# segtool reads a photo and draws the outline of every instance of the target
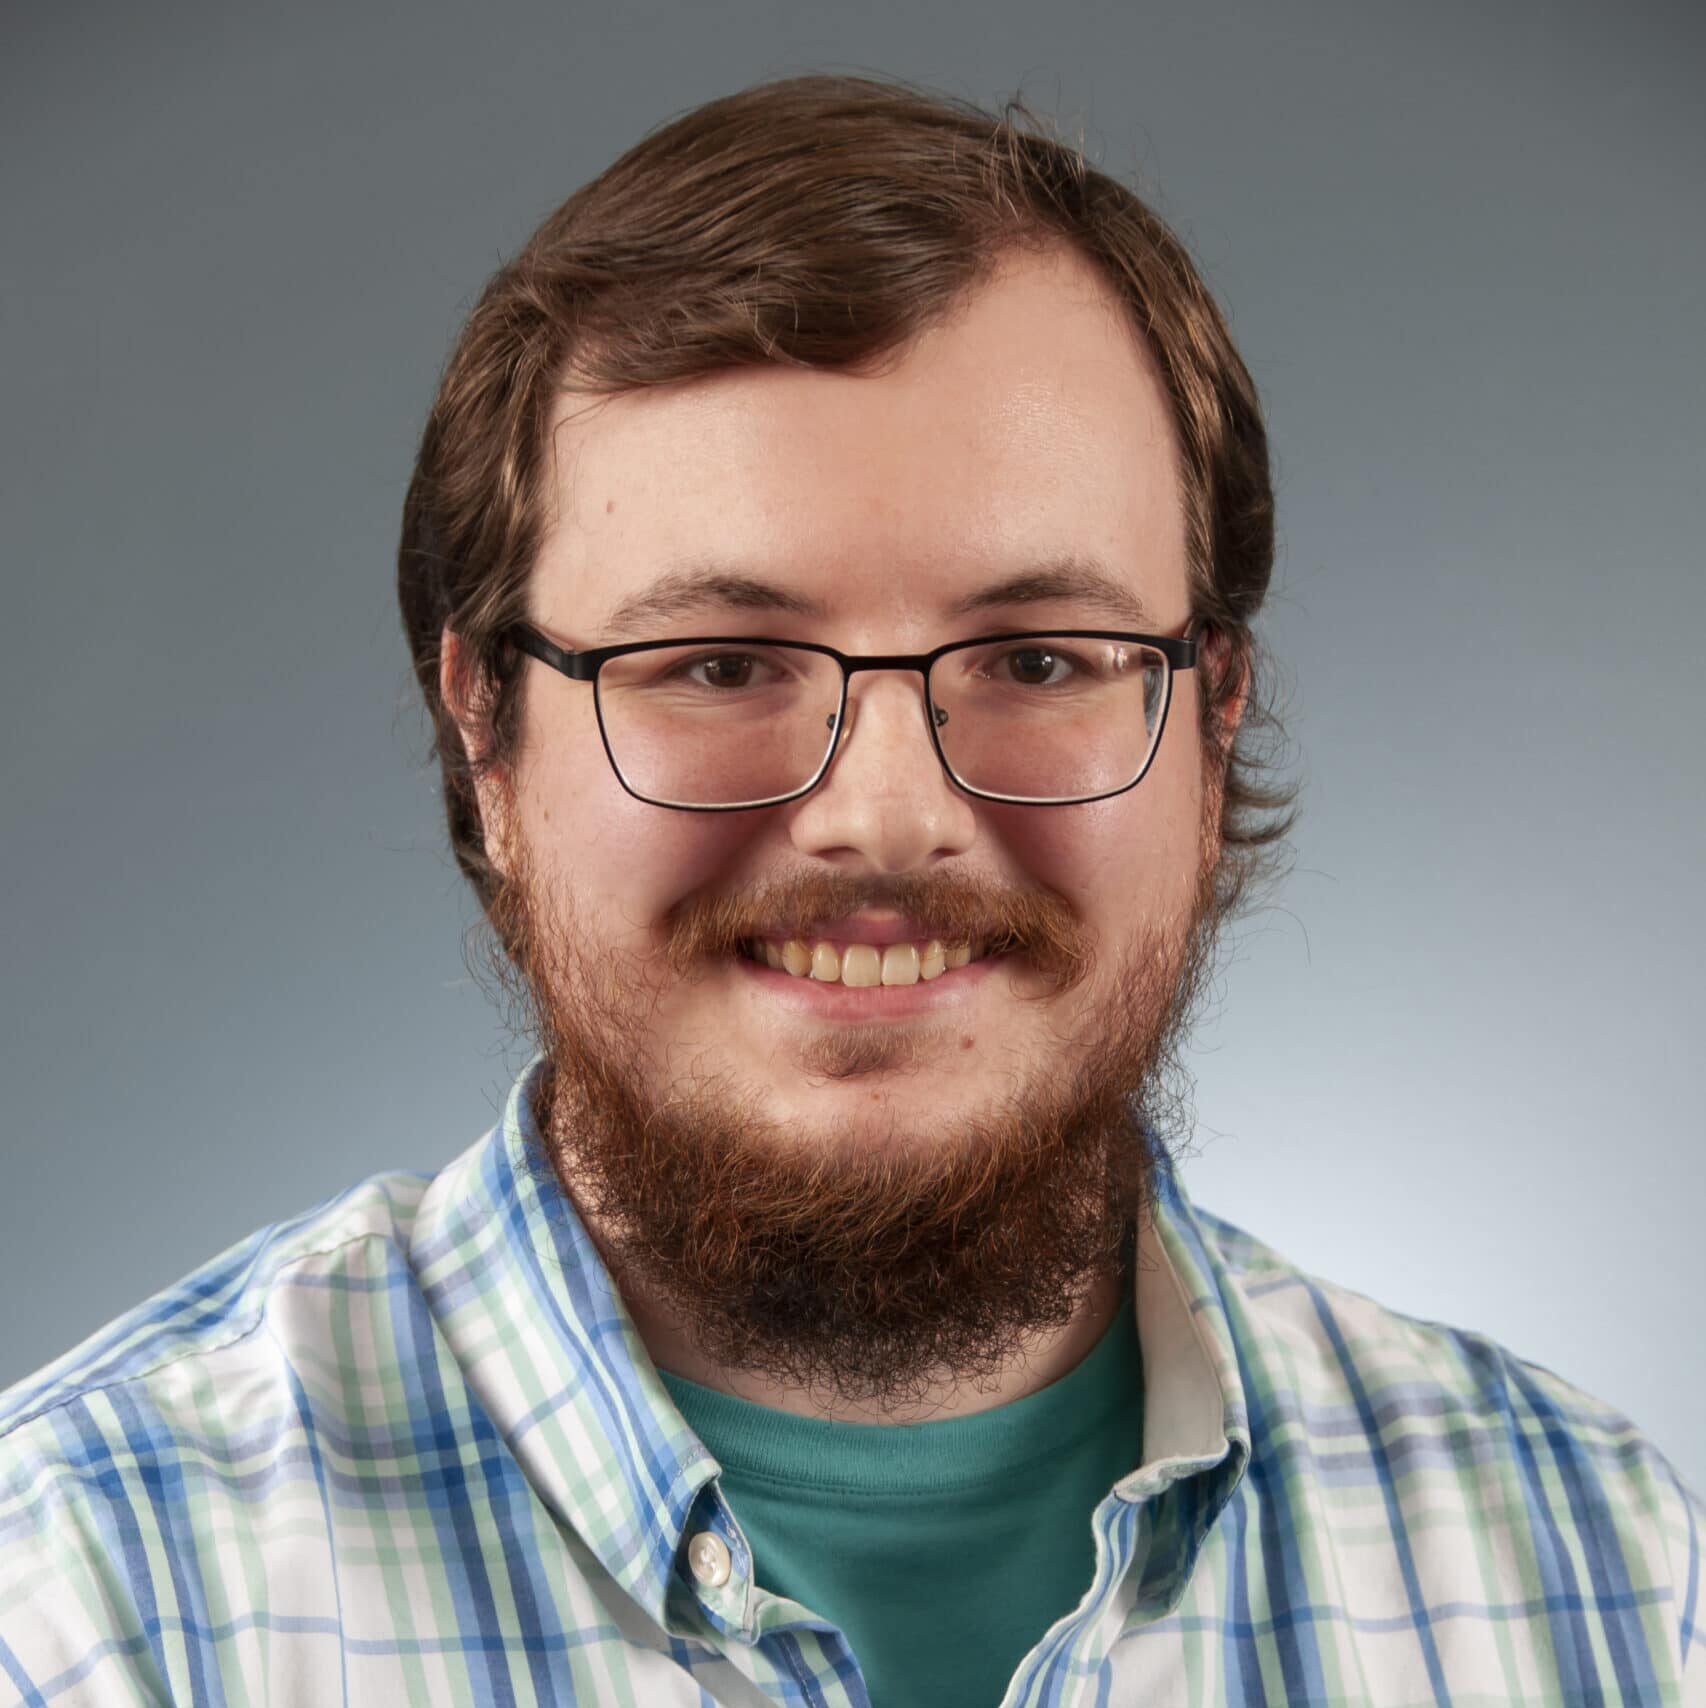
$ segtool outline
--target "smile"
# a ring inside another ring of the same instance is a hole
[[[998,952],[984,953],[977,939],[952,946],[937,937],[882,943],[862,943],[835,936],[748,938],[727,962],[766,1010],[782,1012],[811,1025],[864,1025],[972,1014],[986,999],[978,994],[987,979],[1011,964],[1012,956]]]
[[[910,985],[932,981],[984,957],[982,945],[964,942],[947,945],[938,939],[881,944],[861,942],[839,943],[829,939],[778,938],[760,937],[743,941],[740,951],[745,958],[796,978],[860,988]]]

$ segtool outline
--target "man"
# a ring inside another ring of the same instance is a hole
[[[1615,1412],[1478,1336],[1406,1319],[1312,1277],[1189,1203],[1167,1157],[1184,1119],[1177,1055],[1225,923],[1267,873],[1288,791],[1260,780],[1257,616],[1272,564],[1271,498],[1259,406],[1218,313],[1173,237],[1130,193],[1031,131],[896,86],[805,78],[715,102],[649,138],[553,215],[477,304],[439,388],[406,504],[398,567],[404,620],[443,761],[451,835],[539,1047],[494,1130],[433,1180],[385,1175],[249,1240],[7,1395],[0,1419],[0,1672],[20,1702],[750,1704],[1706,1702],[1696,1497]]]

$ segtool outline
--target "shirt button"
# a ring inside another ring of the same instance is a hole
[[[721,1538],[711,1531],[701,1531],[693,1536],[689,1543],[687,1553],[690,1570],[697,1581],[708,1588],[720,1588],[728,1581],[731,1571],[731,1558],[728,1548]]]

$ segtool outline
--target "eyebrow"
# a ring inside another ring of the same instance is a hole
[[[607,633],[635,632],[689,615],[720,610],[773,611],[815,619],[827,618],[829,610],[820,600],[721,564],[700,564],[669,570],[641,590],[618,603],[607,622]],[[1093,558],[1067,553],[1012,573],[950,604],[944,613],[949,617],[1050,602],[1073,602],[1143,631],[1154,631],[1156,618],[1141,597],[1108,567]]]

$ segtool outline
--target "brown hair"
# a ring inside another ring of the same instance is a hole
[[[1192,617],[1218,640],[1195,673],[1207,733],[1243,684],[1249,688],[1244,718],[1231,749],[1205,739],[1205,765],[1223,765],[1221,896],[1226,909],[1239,904],[1294,821],[1296,788],[1262,780],[1261,738],[1284,734],[1265,694],[1253,621],[1267,593],[1273,561],[1273,507],[1265,431],[1254,386],[1216,306],[1179,241],[1144,202],[1010,102],[1001,115],[898,82],[813,75],[762,84],[695,109],[648,136],[560,206],[485,287],[449,360],[425,427],[404,508],[398,558],[399,599],[416,675],[433,722],[453,852],[489,916],[500,877],[487,856],[474,778],[507,763],[520,730],[520,673],[501,631],[526,616],[528,580],[542,538],[549,423],[560,392],[614,393],[757,363],[856,369],[899,351],[988,277],[1005,254],[1069,245],[1096,266],[1129,309],[1134,335],[1147,339],[1171,402],[1181,457]],[[447,624],[459,636],[459,697],[480,711],[482,739],[472,757],[440,692],[440,633]]]

